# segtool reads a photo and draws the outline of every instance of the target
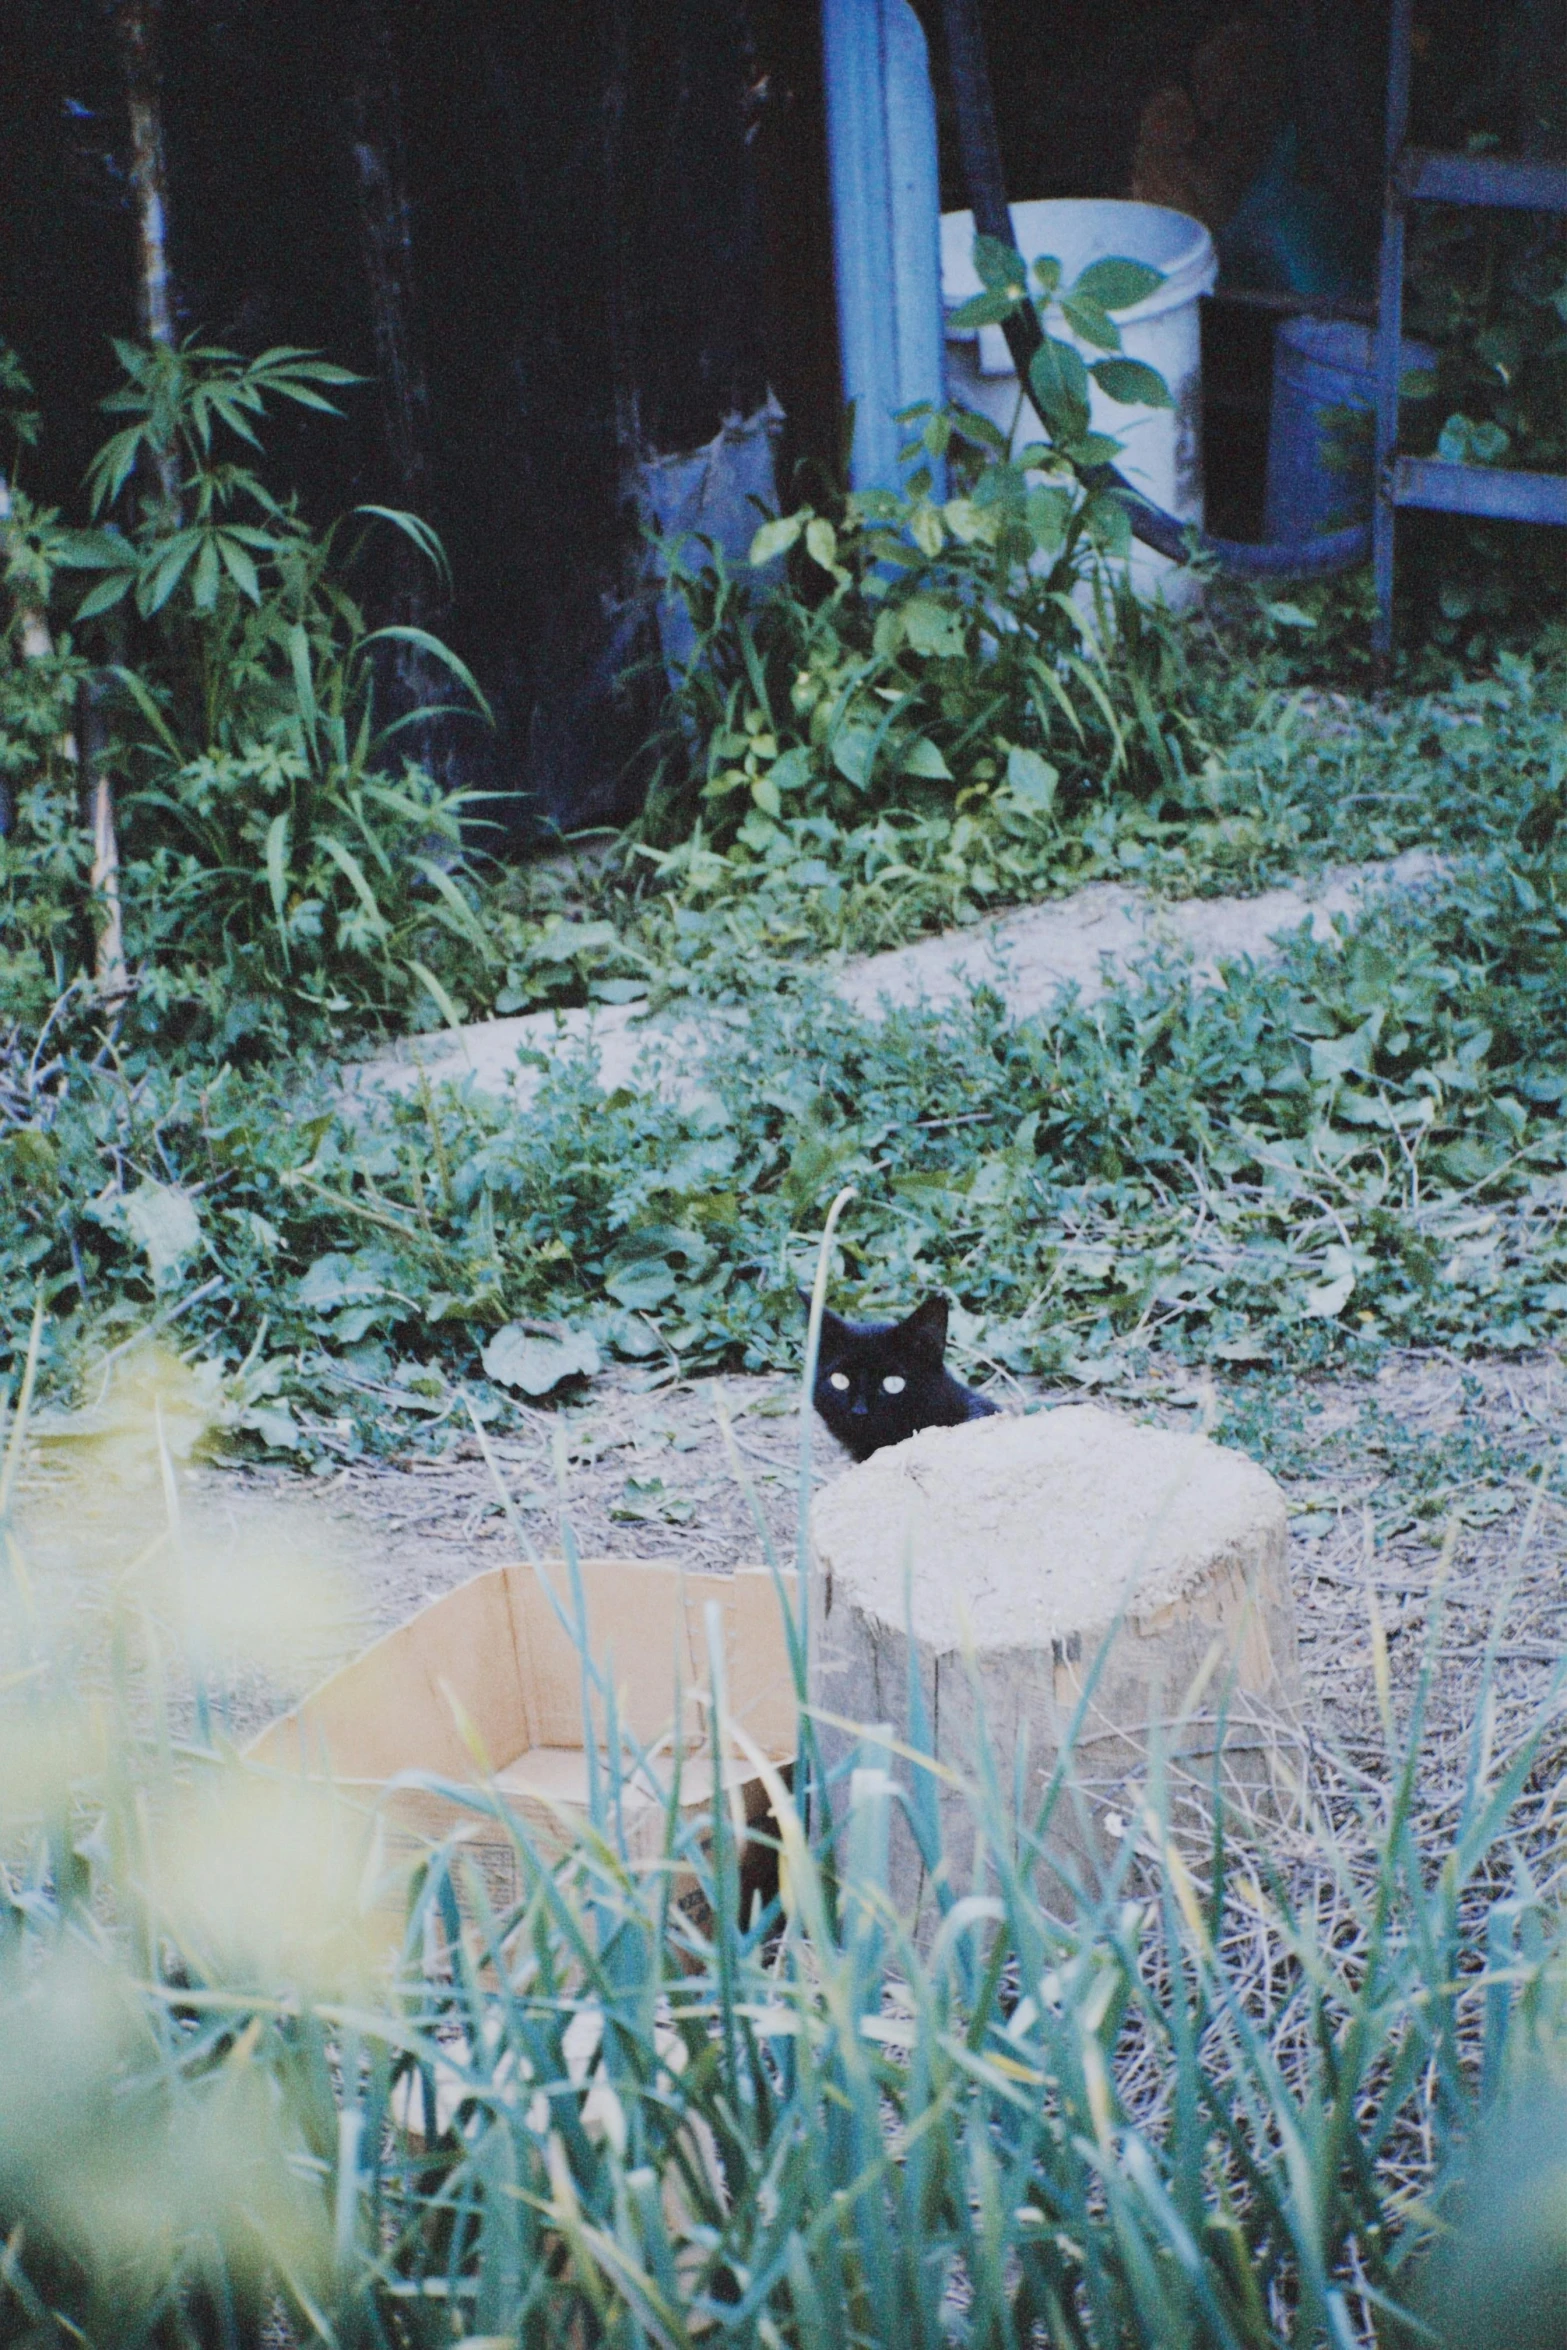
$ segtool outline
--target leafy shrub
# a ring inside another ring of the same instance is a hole
[[[1523,1350],[1560,1332],[1567,1291],[1559,1202],[1567,1145],[1559,1039],[1567,1025],[1567,869],[1553,800],[1540,795],[1538,846],[1492,850],[1413,903],[1394,901],[1325,941],[1296,940],[1276,967],[1232,969],[1212,988],[1158,964],[1088,1005],[1017,1023],[988,995],[955,1009],[863,1021],[820,988],[770,971],[725,1023],[682,1100],[596,1089],[588,1055],[546,1074],[528,1113],[444,1086],[380,1107],[208,1070],[175,1077],[146,1062],[95,1069],[76,1059],[17,1110],[0,1152],[0,1362],[17,1356],[39,1290],[57,1314],[47,1371],[56,1390],[84,1381],[104,1341],[181,1304],[183,1341],[235,1370],[262,1347],[276,1394],[258,1435],[318,1452],[404,1444],[450,1420],[462,1381],[502,1412],[504,1382],[484,1368],[494,1334],[518,1323],[634,1359],[673,1352],[687,1368],[794,1360],[798,1235],[841,1181],[860,1187],[840,1276],[850,1297],[876,1309],[938,1280],[962,1302],[964,1342],[1012,1369],[1100,1376],[1121,1350],[1153,1344],[1200,1358],[1316,1364],[1386,1342]]]
[[[681,833],[699,819],[710,841],[765,849],[781,819],[826,816],[842,827],[892,807],[948,811],[1007,797],[1018,813],[1048,817],[1066,772],[1065,796],[1110,783],[1149,758],[1135,710],[1093,634],[1094,608],[1073,605],[1098,548],[1124,541],[1125,510],[1108,494],[1079,499],[1067,481],[1029,479],[1032,470],[1058,467],[1041,443],[1016,464],[995,454],[1000,437],[985,419],[954,412],[929,419],[926,438],[956,461],[959,493],[938,504],[927,491],[851,493],[831,514],[807,507],[761,526],[751,547],[753,571],[790,557],[793,569],[757,592],[733,580],[715,551],[672,555],[673,577],[695,624],[698,645],[674,698],[673,741],[646,820],[652,838]],[[1109,591],[1102,593],[1098,621],[1108,620]]]
[[[916,431],[906,492],[860,491],[763,522],[750,551],[751,581],[734,579],[717,550],[701,540],[665,547],[665,575],[685,606],[696,642],[671,699],[643,832],[654,850],[690,840],[691,857],[661,860],[661,871],[689,880],[693,859],[720,854],[738,881],[787,868],[805,889],[827,885],[845,869],[892,872],[905,848],[927,866],[941,845],[983,838],[994,855],[1046,867],[1088,805],[1128,793],[1151,799],[1180,777],[1180,662],[1170,633],[1145,618],[1104,567],[1130,547],[1128,512],[1116,492],[1093,484],[1119,443],[1089,429],[1089,370],[1072,344],[1047,331],[1031,372],[1049,437],[1016,448],[988,419],[957,409],[908,412]],[[1114,400],[1169,405],[1157,372],[1123,357],[1113,311],[1138,302],[1162,280],[1144,265],[1105,259],[1062,292],[1057,263],[1036,262],[1037,294],[1026,296],[1019,256],[982,237],[975,256],[987,289],[960,316],[965,324],[993,323],[1030,300],[1047,323],[1056,312],[1103,353],[1090,372]],[[951,466],[953,495],[937,498],[937,467]]]
[[[696,651],[671,701],[658,771],[631,851],[663,892],[696,909],[772,899],[808,939],[838,927],[846,894],[863,911],[868,945],[1051,890],[1118,863],[1131,870],[1180,798],[1192,747],[1182,656],[1174,632],[1107,587],[1098,555],[1124,529],[1125,513],[1109,495],[1082,497],[1064,481],[1031,479],[1042,445],[1012,465],[980,445],[985,419],[931,417],[924,431],[958,461],[959,493],[939,505],[927,494],[855,493],[829,512],[808,508],[761,526],[752,569],[786,568],[771,586],[736,579],[714,549],[675,552],[670,574],[695,623]]]
[[[471,795],[442,789],[399,745],[417,714],[377,719],[378,665],[399,648],[447,670],[477,711],[483,699],[458,658],[423,629],[369,626],[346,582],[370,528],[394,528],[437,564],[441,550],[423,524],[389,509],[365,508],[359,541],[346,543],[342,524],[318,533],[241,458],[277,401],[324,410],[347,372],[291,348],[247,360],[194,341],[176,351],[117,344],[126,381],[105,403],[123,422],[89,472],[95,526],[76,530],[20,501],[8,535],[12,568],[71,620],[54,666],[24,659],[12,625],[0,680],[1,748],[16,814],[5,849],[7,946],[35,1003],[74,967],[65,942],[84,933],[71,840],[77,776],[58,748],[60,698],[83,672],[82,646],[102,640],[99,694],[110,738],[101,755],[117,780],[127,943],[137,974],[136,1020],[159,1032],[193,1025],[222,1048],[256,1033],[277,1040],[335,1014],[361,1020],[455,1011],[442,971],[489,956],[461,831]],[[86,574],[85,591],[69,598],[64,584]]]

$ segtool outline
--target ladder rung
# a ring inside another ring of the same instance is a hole
[[[1400,157],[1395,174],[1397,190],[1406,200],[1567,213],[1567,164],[1545,161],[1536,162],[1407,148]]]
[[[1447,463],[1403,456],[1395,461],[1392,490],[1394,504],[1502,520],[1567,525],[1567,474],[1550,474]]]

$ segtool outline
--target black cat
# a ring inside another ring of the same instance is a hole
[[[935,1295],[899,1323],[854,1323],[825,1311],[813,1401],[822,1420],[858,1463],[930,1426],[952,1426],[996,1413],[998,1407],[944,1370],[948,1301]]]

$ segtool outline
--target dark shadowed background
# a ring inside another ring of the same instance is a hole
[[[437,627],[474,666],[498,712],[493,737],[470,727],[427,746],[448,772],[512,793],[511,826],[604,822],[634,806],[652,692],[646,574],[634,492],[646,455],[694,448],[775,389],[787,415],[780,464],[832,463],[838,428],[818,26],[814,0],[442,0],[164,0],[160,37],[179,322],[252,352],[277,341],[316,346],[373,379],[347,395],[345,422],[283,421],[271,449],[273,470],[320,520],[363,499],[414,507],[435,522],[454,565],[452,599],[391,554],[378,588],[386,609]],[[1009,187],[1018,197],[1136,192],[1222,219],[1289,124],[1301,178],[1332,205],[1361,278],[1374,250],[1384,9],[1347,0],[1238,8],[1205,0],[1115,6],[994,0],[985,13]],[[133,331],[135,270],[125,176],[125,103],[111,30],[101,0],[0,0],[0,330],[32,373],[48,423],[31,485],[73,510],[114,369],[107,336]],[[1224,526],[1241,524],[1260,456],[1256,383],[1265,383],[1271,320],[1237,313],[1210,354],[1219,404],[1208,429],[1235,461],[1209,470]],[[1450,132],[1501,64],[1492,19],[1468,0],[1422,10],[1420,101]],[[938,0],[919,0],[936,64],[945,205],[963,203],[943,82]],[[1561,13],[1542,0],[1511,13],[1528,25]]]

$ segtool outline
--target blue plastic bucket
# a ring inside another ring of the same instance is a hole
[[[1375,336],[1368,326],[1342,321],[1299,316],[1280,325],[1275,344],[1265,509],[1265,537],[1271,541],[1312,537],[1369,519],[1373,500]],[[1435,369],[1435,354],[1428,346],[1406,338],[1401,346],[1401,372]]]

